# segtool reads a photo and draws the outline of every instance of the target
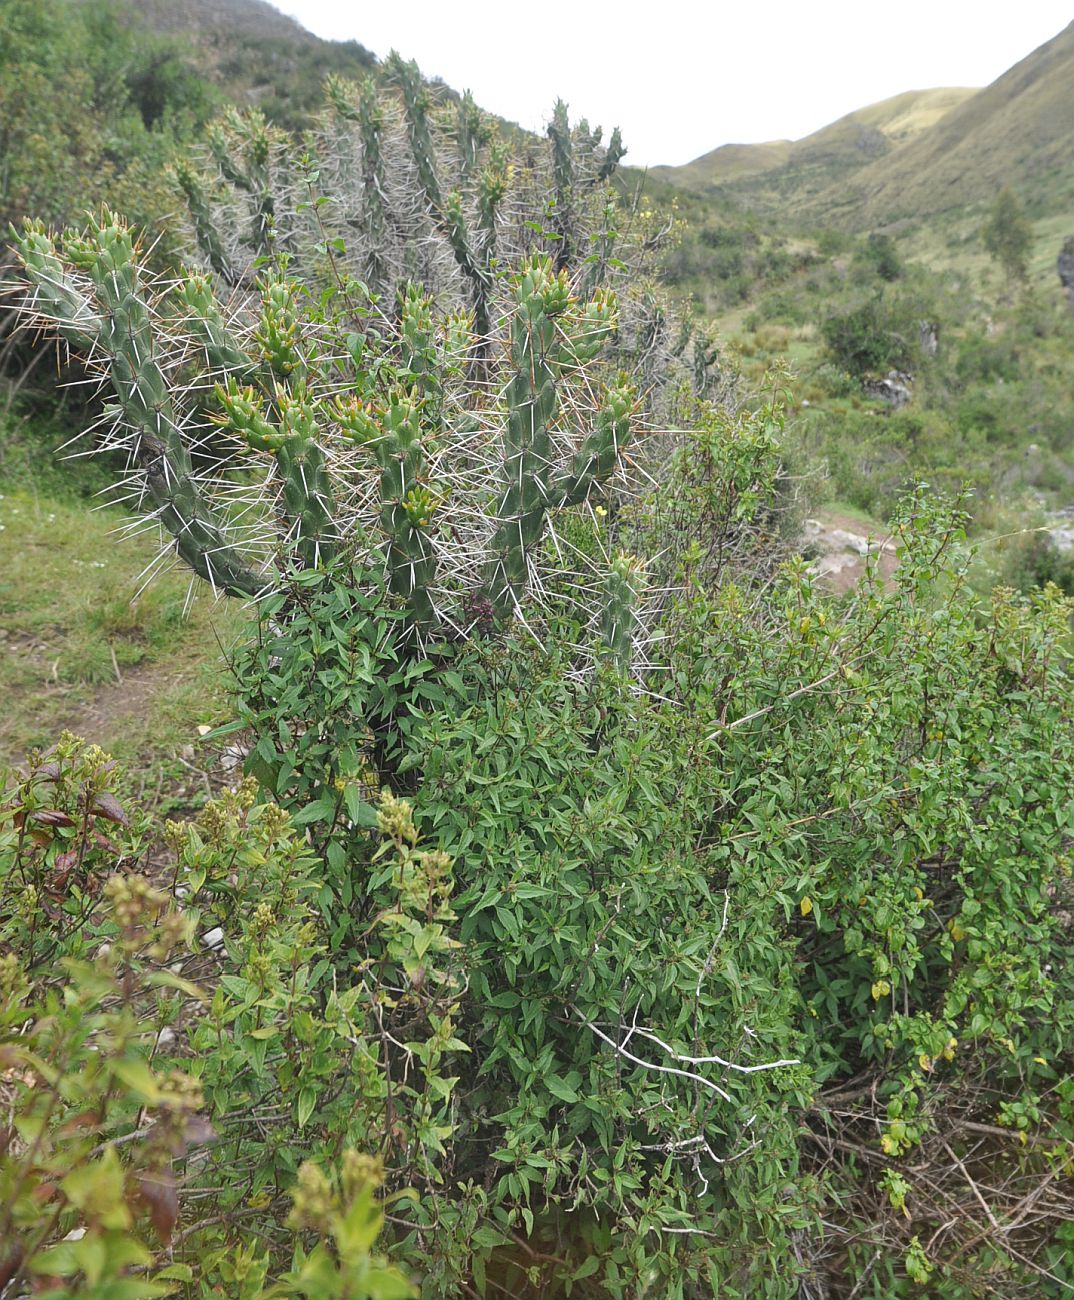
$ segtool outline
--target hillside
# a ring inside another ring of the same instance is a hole
[[[907,92],[860,109],[797,141],[776,141],[758,144],[727,144],[681,167],[654,167],[653,176],[677,186],[698,192],[748,200],[753,205],[795,207],[827,189],[834,182],[892,155],[896,150],[926,134],[948,114],[969,101],[977,92],[960,87]]]
[[[806,206],[811,215],[858,227],[939,212],[988,200],[1004,183],[1023,190],[1041,210],[1056,208],[1074,193],[1074,162],[1069,145],[1074,128],[1074,22],[979,93],[960,104],[924,132],[902,144],[894,153],[861,169],[842,186],[831,185]]]
[[[338,42],[322,40],[263,0],[141,0],[135,7],[143,24],[162,35],[180,38],[197,52],[198,72],[219,86],[228,98],[240,103],[256,103],[276,122],[287,127],[304,127],[321,102],[323,80],[330,72],[357,79],[376,67],[376,57],[356,41]]]

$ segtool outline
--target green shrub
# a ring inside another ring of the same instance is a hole
[[[838,365],[859,378],[891,369],[908,369],[914,366],[918,350],[918,322],[921,312],[920,305],[912,298],[885,292],[871,297],[856,307],[830,316],[822,323],[821,332],[829,354]]]
[[[401,1271],[370,1254],[384,1217],[375,1193],[386,1177],[382,1159],[356,1156],[353,1149],[410,1152],[388,1175],[395,1196],[408,1173],[440,1158],[452,1081],[438,1071],[444,1054],[465,1049],[451,1036],[453,943],[444,935],[451,864],[443,854],[421,852],[405,805],[384,797],[378,813],[384,848],[370,853],[383,913],[370,919],[376,953],[343,984],[340,972],[326,979],[325,930],[317,910],[316,862],[277,805],[255,805],[251,783],[209,804],[194,825],[169,823],[153,853],[160,881],[145,876],[151,826],[116,798],[117,769],[108,756],[65,735],[50,753],[36,754],[5,790],[0,835],[0,1054],[9,1119],[0,1147],[0,1285],[17,1287],[31,1276],[52,1295],[107,1298],[220,1293],[253,1300],[302,1295],[311,1300],[396,1300],[414,1293]],[[397,1018],[412,1029],[400,1073],[387,1038]]]
[[[862,263],[869,271],[885,281],[892,282],[899,279],[903,273],[903,268],[894,239],[888,234],[875,232],[870,234],[859,254]]]

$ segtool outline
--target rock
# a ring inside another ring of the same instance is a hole
[[[1074,507],[1062,511],[1054,512],[1047,516],[1050,528],[1049,534],[1052,542],[1056,549],[1062,553],[1068,553],[1074,551]]]
[[[1057,260],[1057,269],[1060,281],[1067,297],[1068,304],[1074,311],[1074,236],[1068,236],[1063,244]]]
[[[866,381],[863,387],[867,395],[886,402],[897,410],[907,405],[912,400],[912,376],[904,372],[892,370],[884,379]]]
[[[935,357],[938,351],[939,335],[939,326],[936,322],[922,321],[919,324],[919,345],[923,354],[928,357]]]

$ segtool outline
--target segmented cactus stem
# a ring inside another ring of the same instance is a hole
[[[557,237],[555,264],[557,271],[569,267],[574,256],[573,239],[573,205],[574,171],[573,145],[567,107],[563,100],[557,100],[548,132],[552,145],[553,174],[555,183],[555,204],[553,214],[553,222]]]
[[[621,672],[629,670],[634,651],[634,644],[638,629],[638,606],[644,583],[642,563],[634,557],[621,552],[612,563],[605,580],[600,621],[600,638],[610,657]]]
[[[178,554],[197,574],[227,593],[254,596],[264,584],[227,542],[215,512],[203,498],[193,474],[191,458],[178,426],[169,383],[162,368],[130,229],[114,216],[91,226],[88,238],[68,232],[64,240],[65,259],[91,281],[98,302],[92,307],[57,253],[54,243],[38,230],[29,230],[18,246],[30,281],[63,337],[107,359],[111,382],[123,418],[135,435],[135,453],[155,502],[157,519],[173,538]]]
[[[181,160],[173,168],[174,178],[187,203],[199,249],[213,272],[226,283],[233,283],[233,272],[224,250],[205,189],[201,179],[189,164]]]
[[[511,378],[505,394],[508,409],[503,476],[504,488],[495,508],[499,521],[492,543],[493,557],[485,583],[497,616],[513,615],[530,581],[530,562],[543,535],[549,509],[583,500],[598,477],[607,477],[613,467],[607,460],[607,451],[622,434],[622,423],[630,404],[626,395],[616,397],[561,481],[553,485],[551,428],[559,406],[558,386],[565,372],[594,359],[614,326],[615,302],[609,295],[599,296],[579,310],[571,295],[565,272],[554,273],[551,258],[538,254],[525,264],[516,281],[516,308],[511,324]]]

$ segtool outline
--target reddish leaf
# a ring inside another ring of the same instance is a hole
[[[199,1115],[193,1115],[186,1121],[183,1131],[183,1136],[186,1143],[191,1146],[197,1146],[204,1145],[212,1141],[216,1136],[215,1131],[207,1119]]]
[[[77,1114],[63,1124],[58,1131],[61,1135],[67,1136],[81,1129],[96,1129],[100,1124],[101,1120],[100,1113],[96,1110],[89,1110]]]
[[[48,782],[55,781],[60,775],[61,769],[59,763],[54,761],[50,761],[41,765],[33,774],[33,780],[40,780]]]
[[[129,826],[129,818],[115,796],[106,791],[101,791],[95,796],[93,804],[93,811],[102,817],[116,824],[124,826]]]
[[[24,1248],[17,1242],[12,1249],[3,1256],[0,1256],[0,1289],[4,1289],[21,1267],[25,1254]]]
[[[66,813],[58,809],[37,809],[30,813],[31,819],[43,826],[60,827],[70,827],[75,825],[75,821]]]
[[[178,1201],[173,1170],[169,1168],[140,1174],[137,1179],[140,1194],[148,1207],[152,1224],[162,1244],[168,1246],[178,1215]]]

